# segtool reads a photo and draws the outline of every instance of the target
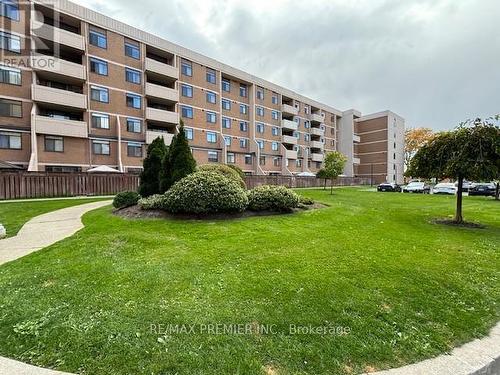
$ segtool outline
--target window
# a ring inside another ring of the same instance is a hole
[[[222,90],[226,92],[230,92],[231,85],[229,80],[225,79],[222,79]]]
[[[304,107],[304,112],[305,114],[309,114],[309,107],[310,106],[306,105]]]
[[[92,73],[95,73],[99,75],[107,76],[108,74],[108,63],[105,61],[94,58],[90,58],[90,69]]]
[[[279,112],[277,111],[272,111],[272,119],[277,120],[279,119]]]
[[[235,154],[233,153],[227,153],[227,163],[234,164],[235,162]]]
[[[193,108],[191,107],[185,106],[181,106],[181,116],[185,118],[189,118],[192,119],[193,117]]]
[[[257,133],[264,133],[265,129],[265,125],[262,123],[256,123],[256,129]]]
[[[256,95],[257,99],[262,100],[264,100],[264,89],[259,87],[258,87],[256,91]]]
[[[108,89],[100,87],[95,86],[91,86],[91,100],[105,103],[109,103],[109,94]]]
[[[64,146],[63,137],[45,136],[44,142],[45,146],[45,151],[50,152],[63,152],[64,150]]]
[[[126,96],[126,103],[127,107],[129,107],[137,109],[141,109],[142,105],[142,99],[140,96],[135,94],[127,93]]]
[[[264,108],[259,106],[256,107],[256,112],[258,116],[263,117],[265,112]]]
[[[247,148],[248,144],[248,139],[240,139],[240,148]]]
[[[226,136],[224,137],[225,145],[229,147],[230,145],[231,147],[231,138],[230,136]]]
[[[210,103],[215,104],[216,102],[216,94],[212,92],[207,92],[206,95],[206,99],[208,103]]]
[[[311,128],[310,127],[310,122],[309,121],[305,121],[304,123],[304,127],[307,129]]]
[[[301,159],[297,159],[296,162],[296,167],[302,167],[302,161]]]
[[[21,133],[7,132],[0,132],[0,149],[21,149]]]
[[[141,72],[133,69],[127,68],[126,69],[126,81],[129,82],[136,84],[140,84],[141,82]]]
[[[110,142],[108,141],[101,141],[93,140],[92,143],[92,149],[94,154],[99,155],[110,155]]]
[[[278,104],[278,94],[274,93],[273,92],[272,99],[272,104]]]
[[[207,68],[206,74],[206,78],[207,82],[211,83],[212,84],[216,84],[216,72],[214,70]]]
[[[110,128],[109,121],[109,116],[104,114],[101,114],[93,113],[91,118],[92,126],[93,128],[104,129],[108,129]]]
[[[248,112],[248,106],[244,104],[240,104],[240,114],[247,114]]]
[[[260,156],[259,160],[259,164],[261,165],[265,165],[266,163],[266,157],[264,156]]]
[[[6,32],[0,31],[0,49],[6,50],[11,52],[20,53],[21,51],[21,39],[20,37]]]
[[[222,127],[226,129],[232,128],[231,127],[231,119],[226,117],[223,117],[222,120]]]
[[[251,165],[253,161],[252,159],[253,159],[252,155],[248,154],[246,154],[245,157],[245,164],[250,165]]]
[[[139,46],[130,42],[125,42],[125,55],[132,58],[139,60],[140,58],[140,50]]]
[[[217,134],[213,132],[207,132],[206,134],[206,138],[208,143],[216,143],[217,141]]]
[[[274,136],[278,136],[279,134],[279,128],[277,127],[273,127],[272,130],[272,135]]]
[[[215,112],[206,111],[206,121],[209,123],[216,123],[217,119],[216,121],[217,116]]]
[[[95,29],[91,29],[89,33],[89,40],[90,44],[96,46],[100,48],[106,49],[107,47],[107,39],[106,32],[104,31],[99,31]]]
[[[185,128],[184,130],[186,138],[189,140],[193,140],[194,138],[194,133],[192,128]]]
[[[304,134],[304,141],[310,141],[310,135],[308,134]]]
[[[262,149],[260,150],[264,149],[264,141],[260,140],[255,141],[257,142],[259,149]]]
[[[242,121],[239,123],[240,127],[240,131],[245,132],[249,131],[248,130],[248,122],[244,121]]]
[[[231,103],[230,101],[226,99],[222,99],[222,108],[225,110],[229,110],[227,111],[231,110]]]
[[[281,166],[281,158],[279,157],[274,157],[273,160],[273,164],[276,168],[277,167]]]
[[[127,155],[130,157],[142,157],[142,145],[139,143],[132,142],[128,142],[127,145]]]
[[[272,150],[274,151],[278,151],[279,146],[278,143],[279,142],[272,142]]]
[[[10,117],[21,118],[22,116],[22,103],[23,102],[4,99],[0,99],[0,116],[6,117]]]
[[[22,81],[21,70],[16,68],[12,68],[4,66],[0,66],[0,83],[4,83],[14,85],[21,85]]]
[[[192,98],[193,96],[193,88],[192,86],[183,84],[181,87],[182,96]]]
[[[191,62],[183,60],[181,63],[181,72],[183,75],[191,77],[192,75],[192,66]]]
[[[13,20],[18,21],[20,20],[19,7],[17,0],[0,0],[0,16],[2,16]]]
[[[141,133],[142,127],[142,125],[141,120],[137,119],[129,118],[127,118],[127,130],[128,132],[137,133]]]
[[[218,153],[215,151],[208,151],[208,161],[211,162],[218,162]]]
[[[244,84],[240,84],[240,96],[243,97],[247,97],[247,86]]]

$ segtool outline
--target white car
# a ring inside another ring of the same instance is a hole
[[[426,184],[423,182],[411,182],[403,188],[403,193],[417,193],[430,194],[430,186]]]
[[[436,184],[432,190],[433,195],[434,194],[443,194],[454,195],[456,194],[458,189],[455,185],[454,183],[438,183],[437,186]]]

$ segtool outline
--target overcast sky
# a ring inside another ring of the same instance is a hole
[[[461,120],[500,113],[500,0],[494,0],[212,0],[72,0],[119,20],[288,88],[341,110],[356,108],[364,114],[390,109],[406,118],[407,127],[427,126],[436,129],[451,129]]]

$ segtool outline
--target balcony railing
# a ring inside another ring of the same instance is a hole
[[[310,143],[310,147],[312,148],[321,149],[321,151],[324,147],[324,144],[322,142],[316,141],[311,141]]]
[[[298,115],[298,108],[295,107],[291,105],[285,104],[284,103],[281,107],[281,112],[282,110],[283,115],[294,116]]]
[[[52,56],[40,54],[33,54],[33,69],[40,71],[44,71],[64,76],[75,78],[82,81],[86,79],[86,70],[84,66],[80,64],[78,64],[54,57]]]
[[[320,128],[311,128],[310,131],[312,135],[323,136],[325,132]]]
[[[52,41],[56,43],[65,45],[81,51],[85,51],[85,45],[84,36],[64,30],[44,23],[36,19],[33,19],[31,25],[32,29],[32,33],[37,37]]]
[[[360,142],[360,136],[356,135],[353,135],[353,142],[358,143]]]
[[[176,80],[179,78],[179,72],[177,68],[172,66],[155,60],[150,58],[146,58],[146,62],[145,66],[146,70],[147,71],[168,77],[169,77]]]
[[[324,155],[321,153],[312,153],[311,156],[311,160],[315,162],[323,162],[324,160]]]
[[[85,95],[72,92],[60,89],[34,84],[32,87],[32,97],[34,101],[74,108],[83,109],[87,109],[87,99]]]
[[[291,144],[296,145],[298,142],[297,138],[293,136],[283,135],[282,138],[282,143]]]
[[[312,114],[310,114],[309,117],[310,121],[316,123],[322,123],[324,122],[324,118],[320,114],[314,113]]]
[[[296,131],[298,128],[298,126],[296,122],[294,121],[283,119],[281,123],[282,124],[282,128],[291,130]]]
[[[151,130],[147,130],[146,133],[146,142],[147,144],[151,144],[155,139],[159,137],[163,138],[164,142],[168,147],[170,145],[174,136],[174,134],[165,132]]]
[[[353,164],[358,165],[360,164],[360,158],[358,158],[354,157],[353,160]]]
[[[290,159],[294,160],[298,158],[297,157],[298,152],[294,150],[286,150],[285,153],[285,157],[286,159]]]
[[[170,88],[147,82],[146,85],[146,96],[151,97],[170,102],[179,102],[179,95],[178,91]]]
[[[179,124],[179,114],[175,112],[164,110],[148,107],[146,110],[146,119],[152,121],[161,123],[172,124],[176,125]]]
[[[88,138],[88,128],[86,123],[82,121],[78,121],[55,118],[37,115],[34,120],[35,132],[41,134],[64,136],[82,138]]]

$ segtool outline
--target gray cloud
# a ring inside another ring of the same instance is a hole
[[[367,113],[390,109],[407,118],[407,126],[427,126],[437,129],[448,129],[467,118],[489,115],[500,112],[500,70],[497,65],[500,58],[500,32],[496,23],[500,10],[500,2],[496,0],[410,0],[308,1],[292,0],[254,1],[232,0],[73,0],[79,3],[174,42],[343,110],[355,108]]]

